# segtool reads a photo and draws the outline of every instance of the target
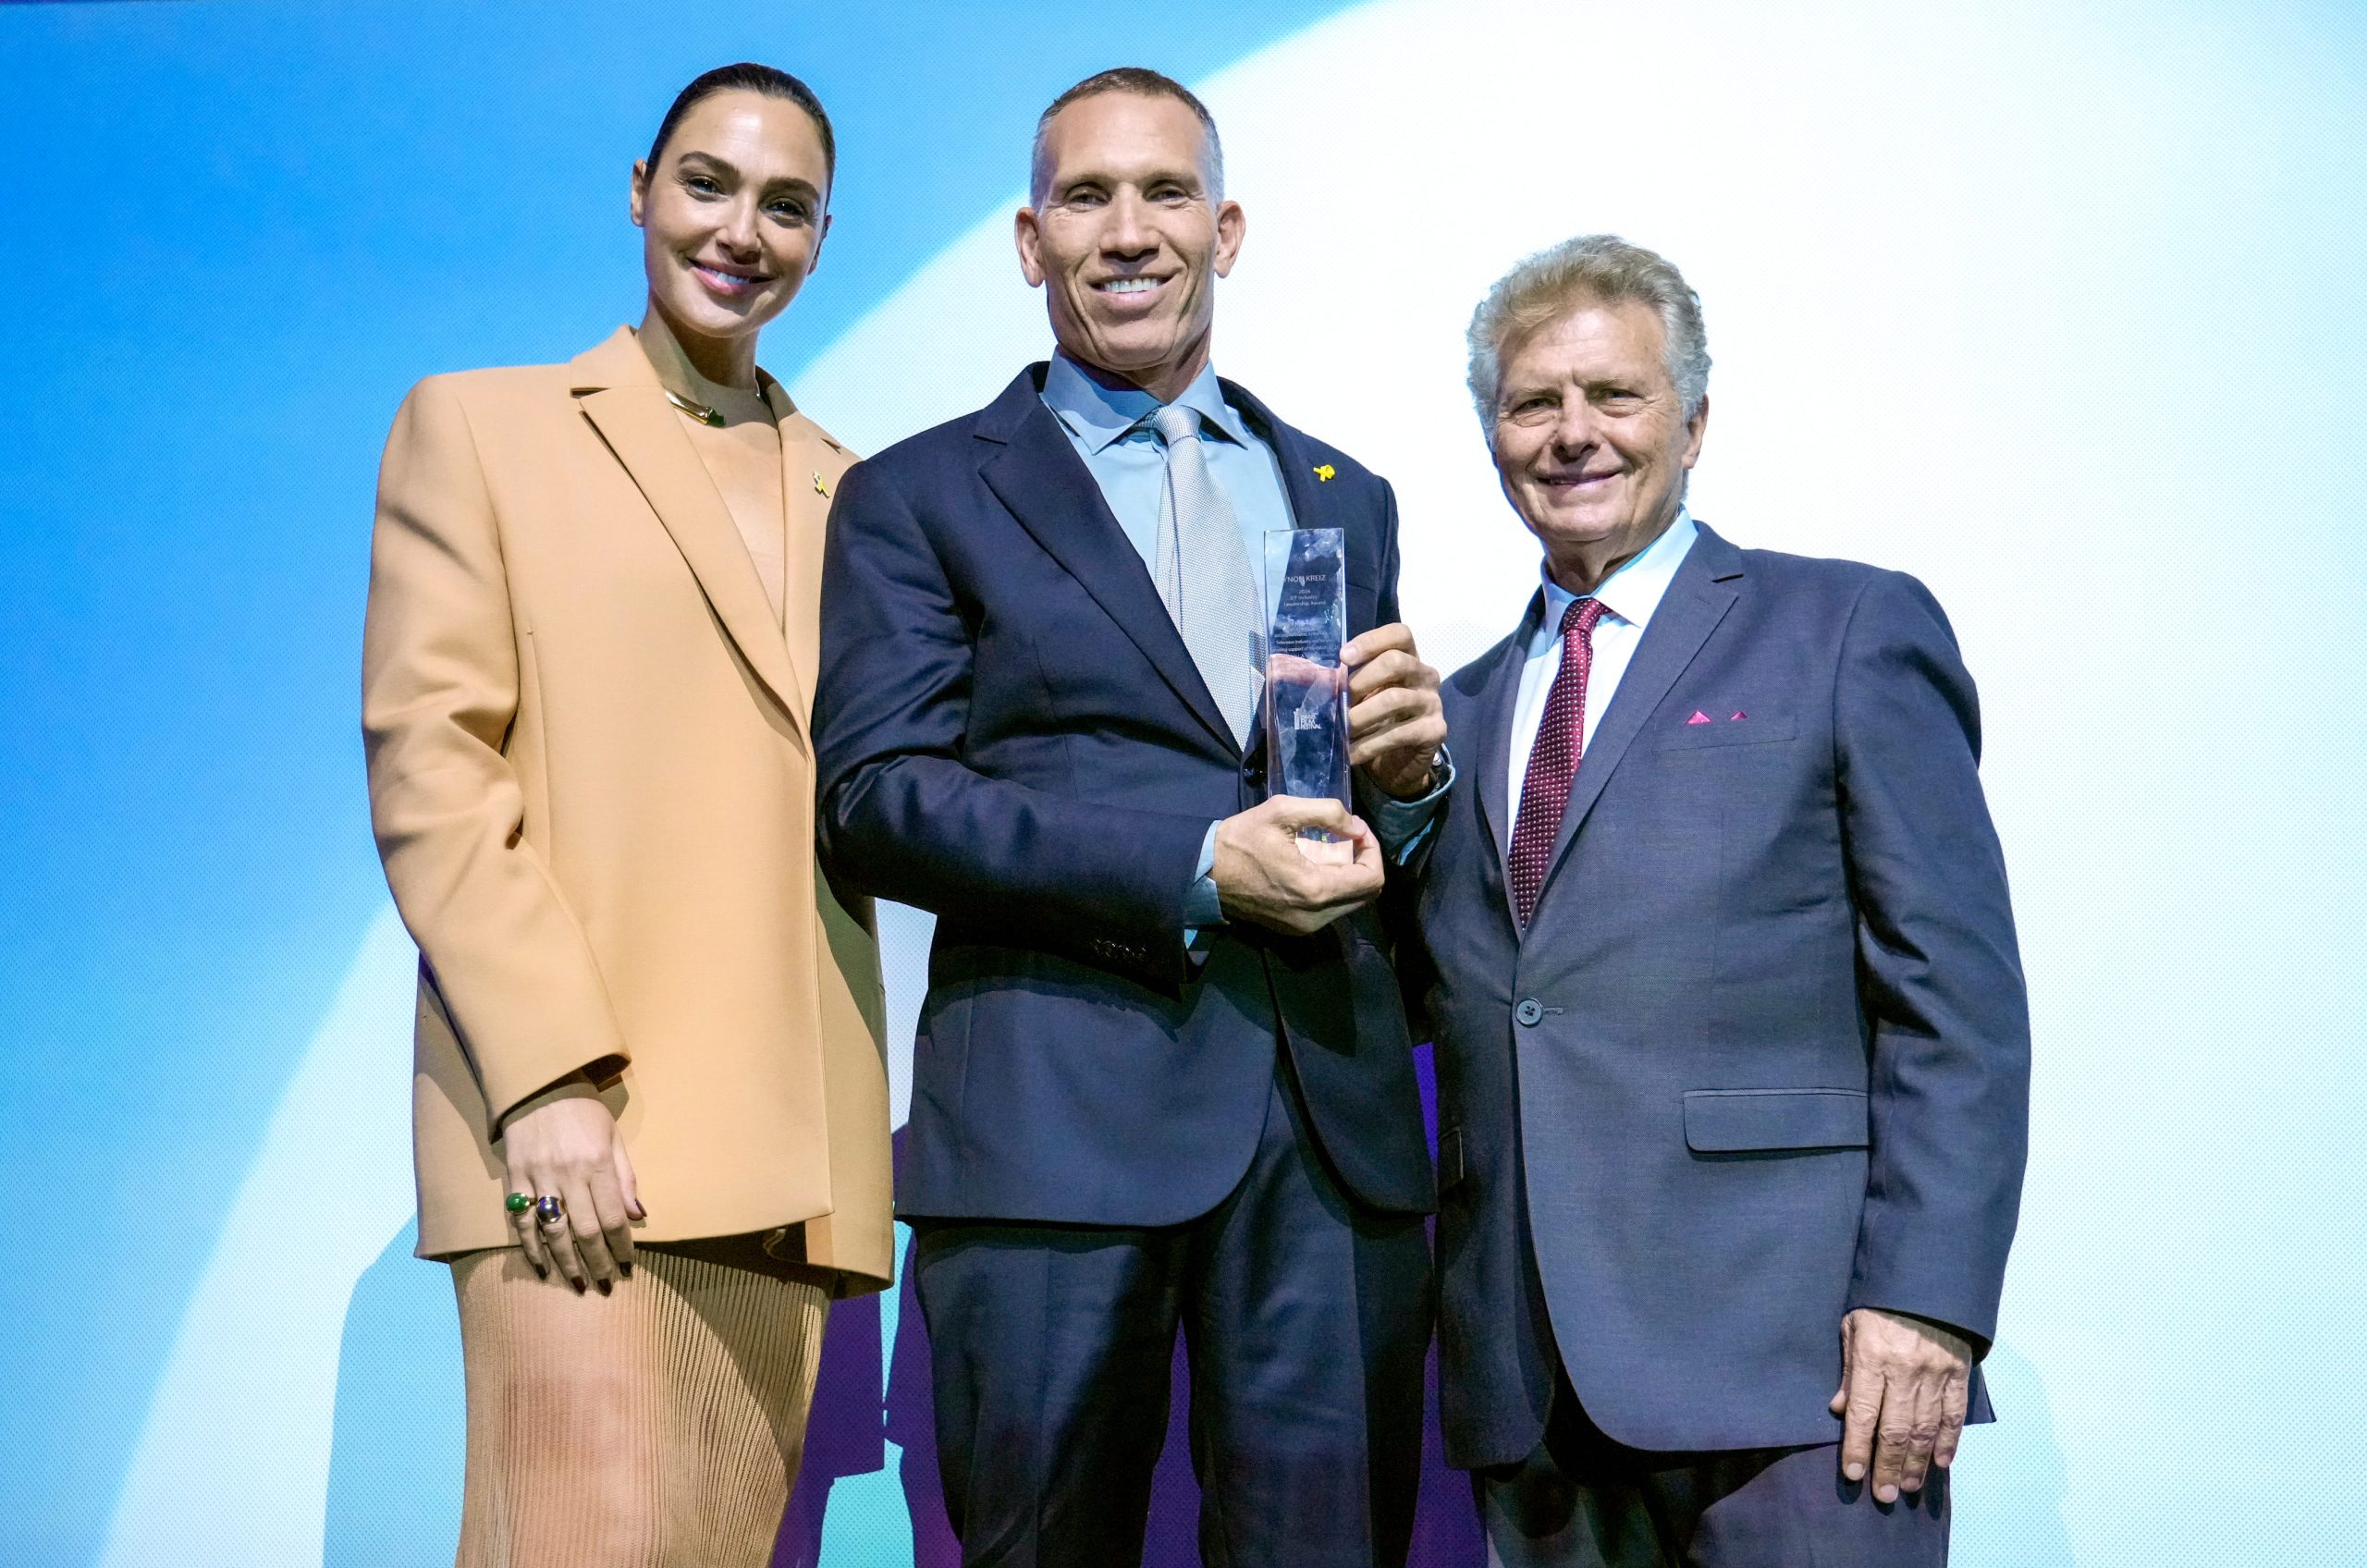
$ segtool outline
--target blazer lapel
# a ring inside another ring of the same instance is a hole
[[[1226,401],[1244,414],[1247,423],[1272,448],[1282,478],[1294,530],[1341,525],[1331,521],[1326,494],[1315,478],[1314,470],[1298,430],[1276,418],[1256,397],[1239,385],[1220,379],[1220,385]],[[1252,576],[1263,583],[1265,566],[1263,559],[1251,560]]]
[[[831,496],[853,458],[829,435],[798,412],[785,391],[775,382],[770,389],[780,439],[786,539],[784,634],[791,666],[802,700],[810,707],[819,663],[819,590]]]
[[[1224,746],[1238,754],[1239,744],[1216,707],[1141,558],[1109,508],[1098,486],[1040,398],[1036,370],[1031,366],[981,419],[977,434],[1002,446],[983,463],[981,472],[990,489],[1036,541],[1077,581],[1143,653],[1174,692]]]
[[[1588,738],[1539,894],[1540,906],[1576,835],[1609,778],[1649,718],[1727,613],[1738,594],[1729,583],[1743,575],[1740,552],[1698,522],[1699,535],[1650,619],[1604,717],[1600,734]]]
[[[803,729],[809,717],[806,692],[790,662],[787,645],[736,525],[637,345],[622,332],[576,361],[578,403],[635,484],[681,551],[727,634],[767,689]]]

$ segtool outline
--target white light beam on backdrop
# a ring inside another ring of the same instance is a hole
[[[320,1562],[341,1334],[355,1282],[410,1219],[414,1204],[409,1126],[411,1042],[418,970],[416,950],[389,904],[374,921],[271,1120],[183,1318],[121,1488],[100,1568],[297,1568]]]

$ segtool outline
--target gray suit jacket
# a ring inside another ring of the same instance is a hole
[[[1857,564],[1739,550],[1704,526],[1650,622],[1579,768],[1536,917],[1525,936],[1516,928],[1504,878],[1508,724],[1538,603],[1518,631],[1447,681],[1443,699],[1464,772],[1445,810],[1419,892],[1420,942],[1409,971],[1439,1049],[1441,1329],[1448,1453],[1463,1466],[1521,1460],[1539,1440],[1559,1354],[1588,1415],[1609,1435],[1641,1449],[1691,1451],[1836,1441],[1839,1320],[1854,1306],[1889,1307],[1991,1338],[2025,1162],[2029,1050],[2027,1011],[2002,859],[1979,784],[1976,695],[1940,607],[1914,579]]]

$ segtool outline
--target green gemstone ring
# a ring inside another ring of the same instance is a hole
[[[533,1207],[533,1199],[531,1194],[513,1191],[508,1194],[506,1200],[507,1210],[513,1215],[524,1212]]]

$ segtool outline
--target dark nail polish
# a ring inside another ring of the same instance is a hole
[[[571,1283],[576,1292],[580,1296],[586,1293],[586,1286],[583,1280],[572,1280]]]
[[[630,1262],[619,1263],[620,1273],[623,1279],[628,1280],[632,1279],[633,1265]]]
[[[605,1297],[612,1293],[612,1285],[610,1281],[605,1279],[597,1281],[599,1292]]]
[[[536,1264],[535,1268],[538,1279],[546,1280],[550,1277],[548,1268]]]

